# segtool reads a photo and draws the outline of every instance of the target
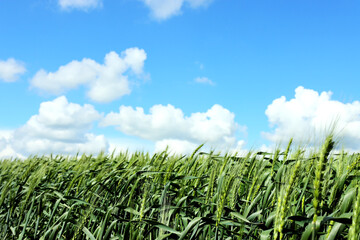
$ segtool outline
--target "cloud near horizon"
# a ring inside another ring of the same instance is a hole
[[[0,80],[4,81],[5,82],[14,82],[18,80],[20,75],[24,74],[26,71],[25,64],[13,58],[10,58],[5,61],[0,60]]]
[[[204,7],[208,5],[213,1],[211,0],[142,0],[147,7],[151,10],[151,14],[155,19],[160,20],[165,20],[173,16],[181,14],[181,11],[184,5],[188,4],[191,8],[196,9],[194,8]]]
[[[71,155],[78,153],[96,154],[101,151],[109,152],[119,148],[123,150],[130,148],[134,150],[147,149],[153,144],[154,152],[162,151],[168,146],[171,153],[190,153],[203,142],[206,146],[218,149],[241,150],[246,141],[238,141],[235,135],[239,132],[246,132],[246,127],[238,125],[234,120],[234,114],[217,104],[205,112],[192,113],[189,117],[184,116],[182,110],[171,105],[154,105],[150,110],[150,114],[145,114],[143,109],[121,106],[118,113],[109,113],[104,117],[94,109],[93,105],[87,104],[81,105],[69,102],[64,95],[51,101],[41,103],[38,114],[31,116],[23,126],[11,131],[0,131],[0,158],[9,157],[26,157],[30,155],[64,154]],[[137,140],[131,140],[130,146],[126,145],[128,141],[114,138],[109,142],[104,135],[96,135],[91,133],[94,123],[100,121],[101,127],[114,126],[123,133],[141,138]],[[144,144],[148,146],[136,146],[136,144]]]
[[[360,150],[360,116],[360,102],[356,101],[349,103],[344,103],[331,99],[332,92],[323,92],[319,94],[318,92],[310,89],[306,89],[301,86],[295,89],[295,95],[293,99],[288,100],[283,96],[274,100],[267,108],[265,113],[268,118],[269,124],[273,128],[272,132],[262,132],[263,136],[274,143],[286,143],[292,136],[296,142],[309,143],[317,143],[323,135],[330,131],[333,126],[335,126],[335,135],[340,139],[340,143],[350,150]]]
[[[32,154],[56,154],[97,153],[103,150],[108,152],[119,148],[123,150],[130,148],[135,150],[144,149],[157,152],[162,151],[168,146],[171,153],[190,153],[200,144],[205,143],[207,148],[224,151],[245,151],[246,141],[238,138],[241,133],[246,136],[246,126],[242,126],[235,122],[235,114],[217,103],[205,112],[196,112],[186,116],[182,110],[171,105],[153,105],[146,114],[141,107],[120,106],[118,112],[110,112],[104,116],[88,104],[81,105],[69,102],[64,95],[51,101],[41,103],[38,114],[34,115],[21,127],[12,131],[0,130],[0,157],[23,156],[28,156]],[[318,144],[319,138],[336,122],[335,134],[348,151],[360,151],[360,102],[343,103],[332,99],[332,92],[319,92],[301,87],[296,88],[294,97],[288,100],[283,96],[274,100],[267,108],[265,112],[272,130],[268,132],[262,132],[263,137],[269,140],[274,144],[285,143],[293,136],[296,143],[305,143]],[[100,127],[112,126],[124,134],[135,137],[131,139],[131,144],[127,146],[127,140],[114,138],[109,142],[104,135],[95,135],[91,131],[97,121]],[[270,149],[272,148],[263,144],[260,149]]]
[[[237,146],[238,142],[235,135],[238,131],[242,132],[246,132],[246,127],[238,125],[234,120],[235,115],[220,105],[216,104],[205,112],[192,113],[189,117],[185,116],[182,110],[169,104],[167,105],[155,105],[151,107],[147,115],[142,107],[133,108],[126,106],[121,106],[118,113],[112,112],[106,115],[104,119],[100,122],[100,126],[115,126],[116,129],[128,135],[135,136],[155,142],[156,149],[159,150],[167,145],[177,146],[176,150],[182,150],[187,151],[190,149],[194,150],[199,144],[204,143],[208,146],[213,147],[225,147],[229,148]]]
[[[113,101],[131,93],[129,77],[133,75],[138,78],[143,78],[143,68],[147,55],[143,49],[135,48],[128,48],[119,55],[113,51],[105,55],[104,64],[100,64],[89,58],[85,58],[79,62],[75,60],[61,67],[55,72],[48,72],[43,69],[37,72],[30,82],[32,87],[36,88],[49,93],[58,95],[83,85],[88,88],[87,95],[90,99],[96,102],[105,103]]]
[[[68,102],[66,96],[62,96],[50,101],[41,103],[38,114],[32,116],[24,125],[19,128],[7,133],[7,137],[0,137],[0,157],[5,155],[18,156],[27,156],[35,154],[76,154],[77,152],[90,154],[99,152],[108,149],[108,143],[103,135],[95,135],[89,132],[94,122],[101,119],[101,115],[96,111],[92,105],[86,104],[82,106],[81,105]]]

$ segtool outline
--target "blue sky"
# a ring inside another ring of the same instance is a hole
[[[209,147],[224,149],[248,149],[253,147],[266,148],[295,136],[300,140],[326,126],[335,118],[340,118],[341,136],[349,149],[360,150],[360,104],[359,79],[360,3],[356,1],[274,1],[206,0],[57,0],[13,1],[5,0],[0,3],[0,156],[23,156],[53,152],[69,154],[79,151],[91,151],[119,149],[140,149],[153,152],[169,145],[174,151],[185,152],[205,141]]]

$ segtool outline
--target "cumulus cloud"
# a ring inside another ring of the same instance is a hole
[[[197,83],[212,85],[216,85],[215,84],[213,81],[206,77],[198,77],[193,80]]]
[[[320,136],[330,130],[335,125],[335,133],[342,141],[347,148],[360,150],[360,122],[360,102],[356,101],[349,103],[344,103],[331,99],[332,92],[325,92],[319,93],[313,90],[300,87],[296,88],[294,98],[288,100],[283,96],[273,101],[267,108],[265,112],[268,118],[270,125],[274,128],[272,132],[266,132],[262,135],[273,142],[286,142],[293,136],[297,141],[308,142],[316,139],[309,139],[309,136],[315,138]]]
[[[155,152],[161,152],[165,150],[166,149],[169,151],[167,152],[178,154],[176,153],[189,154],[191,153],[200,145],[186,140],[170,139],[165,139],[163,140],[157,141],[155,144]]]
[[[196,8],[206,6],[213,0],[142,0],[145,4],[146,6],[150,8],[153,17],[159,20],[164,20],[169,18],[175,15],[179,15],[181,12],[182,7],[187,4],[192,8]]]
[[[18,153],[13,149],[9,143],[9,142],[12,137],[14,131],[12,130],[0,130],[0,159],[19,158],[24,158],[24,156]]]
[[[76,9],[86,11],[90,9],[92,9],[103,6],[102,5],[102,0],[59,0],[58,3],[61,9],[63,10],[67,10]]]
[[[16,158],[23,159],[26,157],[18,153],[8,145],[6,145],[6,147],[0,150],[0,159],[9,159],[14,158],[12,159]]]
[[[122,105],[117,113],[112,112],[106,115],[99,125],[104,126],[114,126],[120,131],[128,135],[137,136],[146,140],[156,141],[156,149],[160,149],[166,145],[175,146],[178,148],[189,149],[202,143],[215,147],[232,146],[236,144],[236,139],[235,134],[239,131],[245,130],[234,121],[235,115],[228,110],[217,104],[212,107],[207,111],[194,113],[189,116],[185,116],[181,109],[175,107],[170,105],[153,105],[147,115],[141,107],[134,108]]]
[[[116,52],[107,53],[105,57],[104,64],[100,64],[91,59],[85,58],[81,61],[77,61],[75,60],[61,67],[55,72],[48,72],[44,70],[38,71],[32,79],[31,82],[31,86],[53,94],[60,94],[83,85],[88,89],[87,96],[94,101],[104,103],[113,101],[131,92],[130,85],[129,76],[142,77],[144,62],[147,57],[144,49],[130,48],[122,52],[120,57]]]
[[[127,137],[118,137],[114,138],[107,138],[109,145],[108,152],[111,153],[117,154],[121,152],[125,152],[134,153],[140,151],[140,152],[144,152],[153,153],[154,149],[154,143],[150,141],[137,138]]]
[[[66,97],[62,96],[52,101],[40,103],[39,113],[31,117],[26,124],[12,132],[7,138],[5,146],[8,151],[26,156],[32,154],[76,154],[77,152],[88,153],[97,153],[108,148],[108,143],[103,135],[96,136],[88,131],[92,128],[93,122],[99,120],[101,116],[92,105],[86,104],[82,106],[78,104],[68,103]]]
[[[0,80],[2,80],[6,82],[13,82],[17,80],[18,80],[19,76],[27,71],[23,63],[19,61],[12,58],[10,58],[5,61],[1,61],[0,59]]]
[[[241,154],[243,155],[249,152],[248,151],[246,148],[245,150],[246,142],[245,140],[240,140],[236,143],[235,147],[230,148],[229,150],[225,149],[226,152],[235,153],[237,153],[241,155]]]
[[[0,152],[6,148],[7,144],[7,142],[5,138],[1,137],[0,138]]]

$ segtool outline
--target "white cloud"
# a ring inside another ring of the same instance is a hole
[[[305,143],[314,140],[324,134],[336,123],[335,134],[341,138],[346,147],[360,150],[360,120],[360,102],[356,101],[349,103],[344,103],[331,99],[332,92],[323,92],[320,94],[314,90],[298,87],[295,91],[295,98],[288,100],[283,96],[273,101],[267,108],[265,112],[268,118],[270,125],[275,129],[270,133],[262,133],[266,138],[274,142],[281,142],[285,143],[292,137],[299,142]]]
[[[6,147],[0,150],[0,159],[5,159],[18,158],[23,159],[26,157],[18,153],[8,145],[6,145]]]
[[[179,15],[183,6],[186,2],[190,7],[194,8],[203,7],[201,6],[206,6],[213,0],[142,0],[150,9],[153,17],[159,20],[164,20],[176,15]]]
[[[87,10],[99,7],[103,6],[102,5],[102,0],[59,0],[58,3],[61,9],[66,10],[76,9],[81,10],[87,11]]]
[[[241,155],[245,155],[249,152],[247,151],[249,150],[245,149],[246,143],[244,140],[240,140],[236,143],[235,147],[233,147],[229,149],[224,149],[224,153],[236,154]]]
[[[145,114],[143,108],[138,107],[134,109],[131,107],[121,106],[118,113],[111,112],[104,118],[100,124],[102,126],[115,126],[120,131],[128,135],[137,136],[146,140],[156,141],[156,149],[158,150],[168,144],[172,146],[178,144],[177,147],[183,149],[188,149],[203,143],[213,147],[233,146],[237,143],[235,135],[237,131],[243,131],[245,130],[234,121],[235,115],[228,110],[219,105],[215,105],[206,112],[202,113],[200,112],[191,114],[189,117],[184,116],[182,110],[174,107],[170,104],[166,106],[162,105],[155,105],[150,108],[149,114]]]
[[[7,140],[12,136],[13,132],[13,130],[7,130],[1,129],[0,132],[0,140],[3,139],[3,140]]]
[[[6,82],[13,82],[17,80],[18,80],[19,76],[27,71],[23,63],[19,61],[12,58],[10,58],[5,61],[1,61],[0,59],[0,80],[2,80]]]
[[[216,84],[213,82],[213,81],[206,77],[198,77],[193,80],[197,83],[205,84],[214,85]]]
[[[180,154],[178,153],[185,154],[189,154],[193,152],[193,151],[200,145],[186,140],[170,139],[165,139],[163,140],[157,141],[155,145],[155,152],[161,152],[167,149],[169,153]]]
[[[194,150],[200,146],[200,143],[193,142],[185,140],[171,139],[163,139],[165,140],[156,141],[155,146],[155,152],[161,152],[167,149],[169,153],[182,154],[190,154],[194,152]],[[245,140],[240,140],[234,144],[220,144],[220,147],[217,148],[213,148],[206,145],[201,148],[201,151],[210,152],[208,151],[214,150],[218,153],[219,152],[224,154],[228,153],[234,155],[234,154],[241,155],[247,155],[245,154],[249,151],[244,148],[246,144]]]
[[[14,131],[12,130],[0,130],[0,159],[20,158],[24,158],[24,156],[18,153],[10,146],[9,142],[12,137]]]
[[[91,59],[85,58],[81,61],[77,61],[75,60],[61,67],[55,72],[51,72],[49,73],[44,70],[38,71],[31,81],[32,86],[44,91],[54,94],[60,94],[83,85],[89,89],[87,93],[88,97],[94,101],[103,103],[115,100],[131,92],[130,86],[129,76],[135,75],[137,77],[142,77],[144,62],[147,57],[144,50],[136,48],[129,48],[122,52],[120,57],[116,52],[107,53],[105,57],[104,64],[100,64]]]
[[[97,136],[89,132],[94,122],[100,119],[101,115],[95,110],[93,106],[86,104],[82,106],[67,101],[66,97],[62,96],[52,101],[41,103],[38,114],[31,117],[25,125],[13,131],[7,139],[7,149],[26,156],[32,154],[76,154],[77,152],[86,153],[97,153],[108,148],[108,143],[103,135]]]
[[[5,138],[1,137],[0,138],[0,151],[4,150],[6,148],[7,144],[7,142]]]
[[[108,151],[110,154],[114,152],[114,154],[117,154],[121,152],[125,152],[127,151],[132,154],[138,151],[143,152],[148,152],[150,155],[154,150],[154,143],[150,141],[145,140],[136,138],[137,139],[127,137],[124,137],[120,138],[106,138],[109,142],[109,147]]]

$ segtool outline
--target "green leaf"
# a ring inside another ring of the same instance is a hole
[[[105,234],[103,240],[107,240],[110,239],[111,235],[111,233],[114,227],[118,221],[116,220],[114,220],[107,229]]]
[[[298,222],[308,222],[313,221],[311,220],[313,219],[302,216],[291,216],[286,219]]]
[[[85,227],[83,227],[83,231],[86,235],[86,236],[92,240],[96,240],[96,239],[90,231]]]
[[[339,236],[344,229],[345,229],[346,225],[342,223],[338,222],[336,222],[331,229],[331,230],[327,239],[328,240],[334,240],[338,239],[337,236]],[[340,215],[338,219],[350,217],[353,214],[351,213],[347,213]]]
[[[260,237],[261,240],[267,240],[271,239],[271,235],[273,231],[273,229],[267,229],[269,230],[262,231]]]
[[[109,220],[110,215],[112,211],[112,208],[110,208],[107,212],[105,216],[105,220],[104,218],[101,224],[101,228],[100,230],[98,239],[102,239],[101,240],[103,239],[103,235],[105,231],[105,229]]]
[[[247,217],[248,220],[251,221],[252,221],[256,218],[260,216],[261,216],[261,215],[263,211],[264,210],[260,210],[256,212]]]
[[[355,199],[356,189],[357,188],[352,188],[346,193],[341,204],[340,211],[340,213],[345,213],[349,211],[352,206],[353,200]]]
[[[123,210],[125,211],[131,213],[135,215],[138,215],[139,217],[140,213],[134,209],[130,207],[128,207]]]
[[[153,226],[158,228],[161,229],[165,230],[171,233],[173,233],[179,236],[181,235],[181,233],[168,226],[156,221],[145,219],[142,221],[152,225]]]
[[[160,229],[162,229],[171,233],[173,233],[179,236],[182,234],[178,231],[177,231],[170,227],[162,224],[158,224],[154,226]]]
[[[195,218],[191,221],[190,222],[181,234],[179,240],[185,239],[185,238],[187,234],[196,224],[200,222],[202,218],[201,217],[197,217]]]
[[[232,212],[229,214],[237,218],[246,223],[251,223],[249,220],[242,215],[236,212]]]

